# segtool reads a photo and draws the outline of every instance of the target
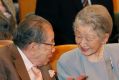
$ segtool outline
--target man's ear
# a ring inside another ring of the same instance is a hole
[[[32,42],[30,45],[31,50],[33,48],[35,48],[39,45],[35,42]]]
[[[27,49],[31,50],[37,47],[38,46],[37,43],[33,42],[31,43],[27,46]]]
[[[36,44],[37,43],[33,42],[29,44],[23,49],[23,52],[27,54],[28,52],[28,54],[31,53],[32,53],[32,51],[36,48]]]

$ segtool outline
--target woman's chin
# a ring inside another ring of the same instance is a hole
[[[89,52],[83,52],[82,50],[82,54],[86,56],[90,56],[92,54]]]

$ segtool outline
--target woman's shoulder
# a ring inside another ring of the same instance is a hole
[[[112,51],[116,52],[114,51],[119,51],[119,43],[113,43],[111,44],[106,44],[105,47],[106,50]]]
[[[105,47],[105,51],[108,55],[108,53],[116,57],[117,56],[119,56],[119,43],[114,43],[110,44],[106,44]]]
[[[71,62],[78,59],[78,61],[81,55],[80,49],[78,48],[74,48],[76,49],[73,49],[69,51],[62,54],[59,59],[58,62],[63,63]]]

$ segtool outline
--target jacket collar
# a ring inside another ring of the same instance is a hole
[[[19,77],[20,75],[21,80],[30,80],[30,78],[28,74],[27,70],[23,61],[18,51],[16,46],[15,45],[11,45],[10,47],[9,45],[10,50],[12,51],[11,54],[14,61],[14,65],[16,69],[16,72],[17,70]]]
[[[21,80],[30,80],[30,77],[29,76],[26,68],[22,58],[18,51],[17,47],[13,44],[13,45],[8,46],[11,51],[12,59],[13,57],[13,62],[17,72],[18,72],[19,76],[20,76]],[[43,78],[43,80],[55,80],[54,76],[52,79],[50,76],[48,70],[50,70],[50,66],[49,65],[45,65],[45,66],[38,67],[41,71]]]

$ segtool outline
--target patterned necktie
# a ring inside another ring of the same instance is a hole
[[[83,0],[82,4],[83,2],[83,7],[87,7],[85,6],[89,5],[88,0]]]

